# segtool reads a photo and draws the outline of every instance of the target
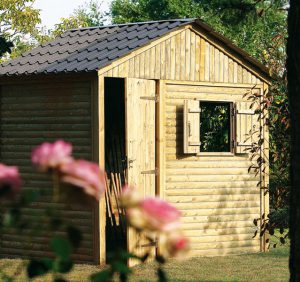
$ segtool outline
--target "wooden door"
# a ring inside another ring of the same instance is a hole
[[[142,197],[151,196],[155,196],[155,110],[155,81],[153,80],[127,78],[125,87],[126,91],[126,147],[128,163],[128,184],[136,187]],[[135,233],[132,228],[128,228],[127,237],[128,252],[133,252],[139,255],[143,255],[147,252],[155,253],[155,247],[148,242],[143,235]],[[129,263],[130,266],[137,264],[138,260],[130,260]]]

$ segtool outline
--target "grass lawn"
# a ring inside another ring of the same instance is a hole
[[[260,281],[266,282],[271,281],[288,281],[289,275],[288,266],[289,246],[280,246],[275,249],[273,249],[268,253],[251,254],[247,255],[205,258],[194,258],[182,261],[173,260],[166,264],[165,269],[170,281],[186,281],[190,282],[195,281]],[[131,277],[130,281],[156,281],[154,262],[133,268],[135,274]],[[73,271],[65,277],[71,281],[89,281],[88,278],[93,272],[99,271],[99,267],[88,265],[77,265]],[[1,270],[10,275],[18,271],[17,267],[25,261],[2,259],[0,263]],[[16,281],[24,282],[29,281],[25,279],[24,271],[16,274]],[[51,281],[51,276],[46,276],[34,281]]]

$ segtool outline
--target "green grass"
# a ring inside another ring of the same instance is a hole
[[[199,257],[181,261],[177,260],[171,260],[165,266],[165,270],[170,281],[176,282],[183,281],[193,282],[196,281],[204,281],[208,282],[217,281],[261,281],[265,282],[272,281],[288,281],[289,275],[288,266],[289,246],[285,245],[272,249],[267,253],[263,253],[234,256],[216,257]],[[134,268],[134,273],[129,281],[156,281],[155,268],[155,263],[148,263]],[[89,265],[76,265],[73,271],[65,277],[71,281],[88,281],[90,275],[100,270],[97,266]],[[24,261],[18,260],[10,260],[4,259],[0,261],[0,268],[6,273],[11,275],[17,272],[15,281],[26,282],[26,278],[24,271],[18,272],[18,265],[24,264]],[[51,276],[45,276],[33,281],[51,281]]]

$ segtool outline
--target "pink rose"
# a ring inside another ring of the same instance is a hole
[[[147,228],[151,230],[160,231],[170,231],[175,229],[180,226],[180,220],[181,212],[173,206],[167,202],[158,198],[147,198],[141,201],[141,210],[144,217],[147,222]]]
[[[138,206],[141,202],[141,198],[137,190],[131,186],[125,185],[122,190],[122,193],[120,198],[122,206],[126,208],[134,207]]]
[[[6,191],[10,194],[12,193],[14,195],[20,192],[21,186],[21,181],[19,173],[18,168],[14,166],[7,166],[3,164],[0,163],[0,192],[2,195],[1,190],[5,193],[7,192],[2,189],[10,189],[10,191]]]
[[[72,160],[71,156],[72,150],[72,145],[62,140],[58,140],[53,143],[50,143],[46,142],[35,148],[32,153],[31,160],[32,158],[32,163],[38,167],[41,171],[46,171],[49,169],[55,169],[59,167],[59,166]]]
[[[97,164],[87,161],[83,160],[73,160],[73,161],[65,163],[61,166],[60,170],[62,174],[61,179],[64,182],[83,188],[86,193],[91,196],[99,200],[101,196],[105,191],[105,172],[99,168]]]
[[[174,232],[174,233],[168,235],[168,236],[166,239],[165,246],[169,256],[174,257],[180,257],[184,255],[189,250],[190,246],[189,241],[185,236],[180,233],[178,233]]]

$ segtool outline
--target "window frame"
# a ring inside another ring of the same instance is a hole
[[[229,151],[221,152],[201,152],[200,149],[201,144],[199,147],[199,152],[185,152],[185,148],[184,150],[184,154],[188,155],[203,156],[234,156],[236,153],[236,101],[230,100],[222,100],[200,99],[185,99],[185,105],[187,101],[191,100],[199,102],[199,107],[200,111],[199,116],[199,122],[201,122],[201,102],[210,103],[224,103],[229,104],[230,114],[230,149]],[[184,113],[184,130],[182,131],[188,131],[186,127],[186,121],[188,113]],[[184,141],[188,139],[188,138],[185,134],[183,135]],[[201,133],[200,124],[199,125],[199,138]],[[185,106],[184,107],[184,112],[185,110]]]
[[[236,110],[236,106],[234,101],[222,100],[214,100],[196,99],[199,101],[200,105],[200,110],[201,108],[201,102],[210,103],[224,103],[229,104],[230,118],[229,128],[230,134],[229,132],[230,138],[230,151],[224,152],[205,152],[201,151],[196,154],[198,156],[234,156],[235,154],[236,140],[236,113],[235,115]],[[200,123],[201,121],[201,111],[200,113]],[[201,128],[200,130],[200,137],[201,135]]]

